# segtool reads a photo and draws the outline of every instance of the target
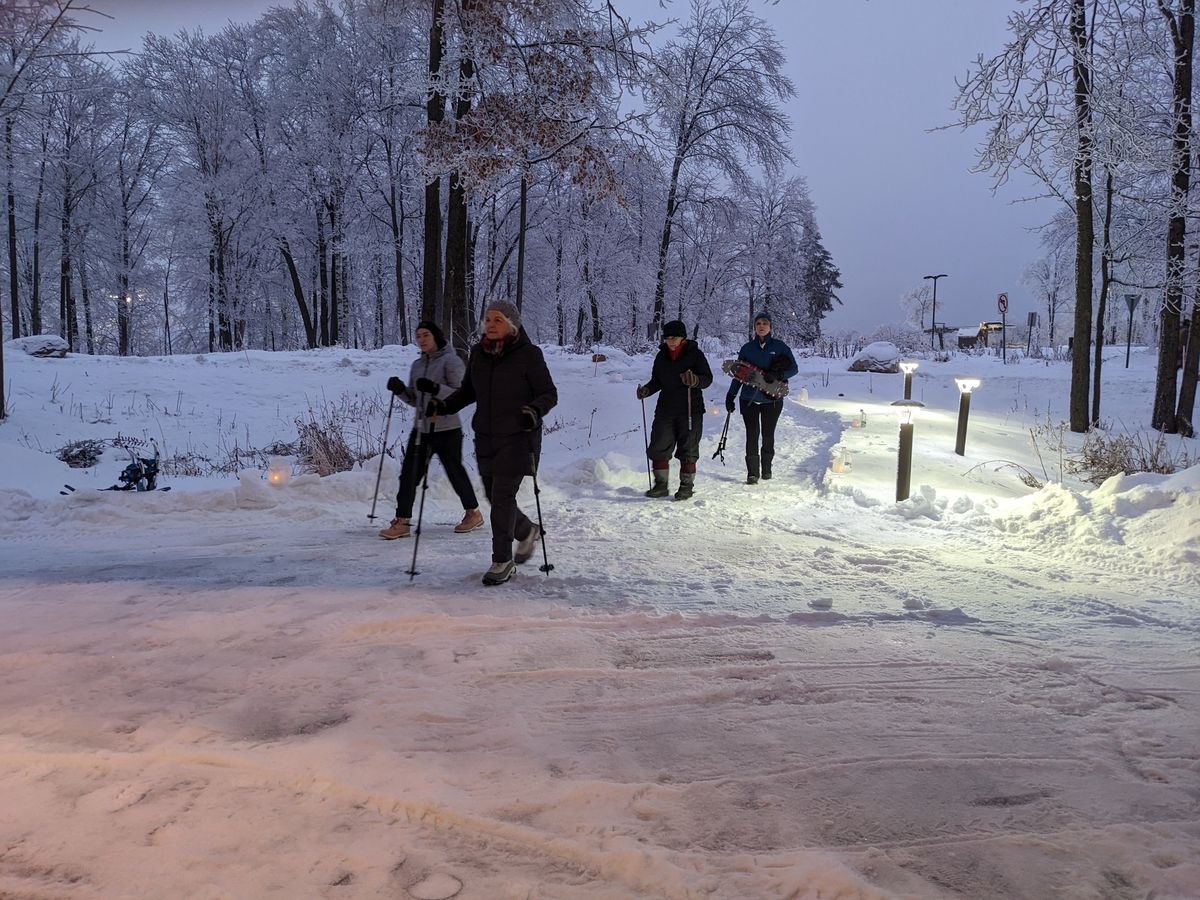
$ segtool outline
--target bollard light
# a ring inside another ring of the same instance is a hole
[[[955,381],[960,393],[960,401],[955,450],[956,455],[965,456],[965,445],[971,393],[981,385],[981,379],[973,377],[956,377]]]
[[[910,494],[913,436],[913,424],[917,411],[925,406],[921,401],[907,400],[893,401],[891,405],[896,408],[899,416],[899,445],[896,496],[898,502],[907,499]]]
[[[284,457],[274,456],[268,460],[267,479],[271,485],[281,487],[285,485],[290,481],[291,473],[291,465]]]
[[[899,367],[904,374],[903,387],[903,399],[911,399],[912,377],[913,373],[919,367],[919,363],[914,360],[904,360],[899,362]]]

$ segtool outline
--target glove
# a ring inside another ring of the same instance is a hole
[[[636,390],[636,394],[639,399],[644,399],[649,396],[651,392],[648,385],[639,385]]]
[[[694,388],[698,386],[699,382],[699,377],[690,369],[684,371],[680,376],[682,382],[689,388]]]
[[[725,404],[727,412],[732,413],[735,409],[735,399],[733,395],[727,395]]]
[[[436,399],[430,399],[426,407],[425,414],[427,418],[433,418],[443,413],[444,409],[442,402]]]
[[[530,406],[523,406],[520,411],[520,414],[525,426],[525,430],[531,431],[537,428],[541,421],[541,417],[537,410]]]
[[[773,372],[769,371],[764,371],[762,377],[764,382],[769,383],[767,384],[773,383],[777,380],[776,376]]]
[[[788,368],[788,361],[786,357],[780,356],[776,356],[771,362],[768,368],[772,373],[780,374]]]
[[[403,381],[396,376],[392,376],[387,381],[386,386],[389,391],[396,395],[402,395],[405,391],[405,385]]]
[[[426,377],[421,377],[414,383],[418,391],[429,394],[436,394],[439,387],[437,383]]]

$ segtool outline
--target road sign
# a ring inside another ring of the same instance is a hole
[[[1007,293],[1002,292],[998,294],[997,303],[999,312],[1003,314],[1007,312],[1008,306],[1008,297]]]

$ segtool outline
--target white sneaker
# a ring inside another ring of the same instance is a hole
[[[521,564],[529,560],[533,554],[537,542],[542,533],[539,528],[535,523],[526,537],[518,541],[514,557],[516,563]]]
[[[483,576],[482,583],[487,586],[495,586],[507,582],[516,571],[515,563],[511,560],[494,563],[492,565]]]

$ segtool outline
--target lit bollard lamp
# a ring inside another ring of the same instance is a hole
[[[913,374],[920,364],[914,360],[904,360],[899,362],[899,367],[903,373],[903,399],[907,400],[912,398],[912,378]]]
[[[913,423],[917,410],[925,406],[921,402],[909,399],[892,402],[892,406],[897,408],[900,418],[896,497],[897,503],[906,499],[910,496],[911,475],[913,448]]]
[[[964,456],[971,395],[974,389],[978,388],[981,383],[980,378],[968,377],[957,377],[955,381],[960,391],[960,400],[955,451],[957,455]]]

